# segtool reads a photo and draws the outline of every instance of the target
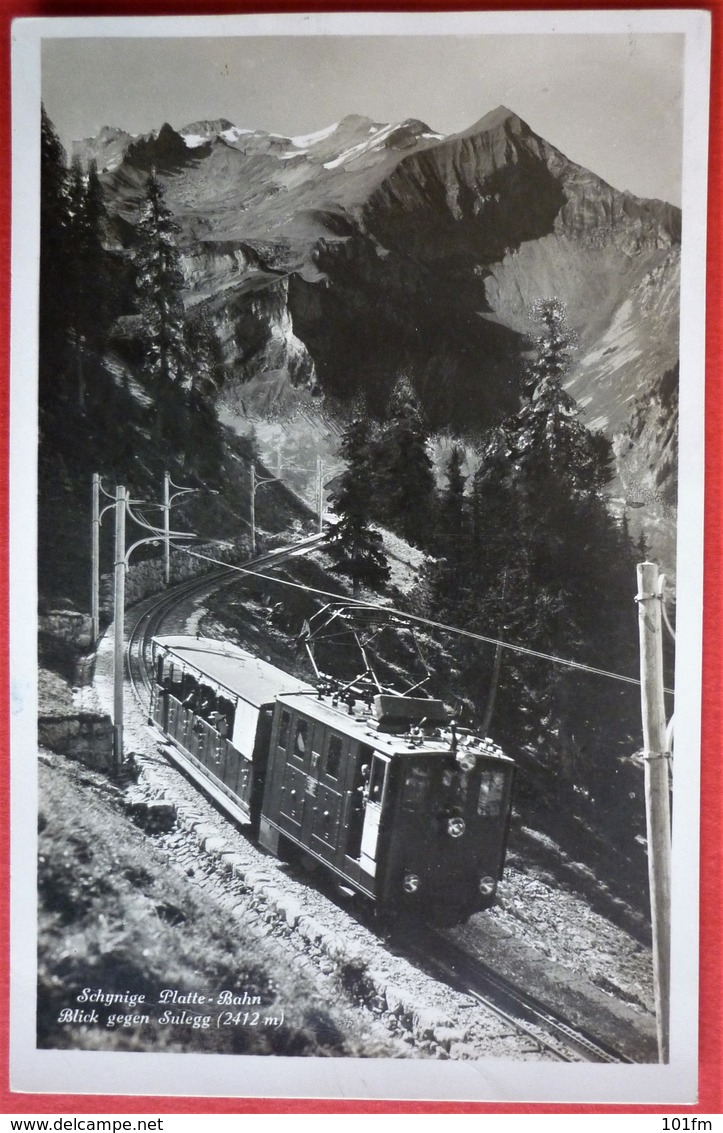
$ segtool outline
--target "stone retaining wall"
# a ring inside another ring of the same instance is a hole
[[[236,540],[232,546],[220,547],[214,543],[203,545],[192,545],[191,549],[196,553],[209,556],[217,562],[209,562],[172,548],[170,562],[171,585],[205,574],[215,569],[218,562],[234,564],[246,561],[250,553],[249,541],[245,536]],[[127,608],[164,589],[162,556],[129,565],[126,575],[125,597]],[[101,584],[101,607],[105,615],[112,620],[113,614],[113,576],[108,574],[103,576]]]
[[[113,736],[112,723],[109,716],[101,714],[81,713],[72,715],[63,712],[56,714],[44,714],[38,718],[38,745],[72,758],[97,771],[108,772],[113,769]]]

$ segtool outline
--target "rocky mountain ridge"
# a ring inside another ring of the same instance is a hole
[[[580,343],[569,384],[592,424],[617,437],[631,428],[631,406],[644,404],[677,360],[681,211],[664,202],[644,200],[618,190],[567,158],[506,107],[499,107],[464,131],[445,137],[415,118],[389,125],[356,114],[307,135],[291,138],[236,126],[227,119],[194,122],[177,131],[168,124],[142,138],[111,128],[75,147],[83,160],[95,159],[101,171],[118,244],[130,247],[147,174],[155,168],[180,228],[189,305],[203,303],[213,314],[245,413],[293,404],[295,390],[320,393],[342,403],[363,393],[372,411],[382,412],[391,387],[401,371],[411,376],[433,427],[474,435],[516,405],[533,301],[555,295],[564,302]],[[636,423],[636,436],[647,441],[641,459],[656,464],[656,440]]]

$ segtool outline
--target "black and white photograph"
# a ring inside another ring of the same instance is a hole
[[[700,650],[702,599],[704,237],[709,27],[702,11],[641,11],[26,20],[14,23],[11,536],[13,783],[11,1083],[28,1092],[606,1102],[694,1101],[696,1081]]]

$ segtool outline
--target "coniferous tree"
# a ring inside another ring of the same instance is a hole
[[[194,463],[199,475],[212,477],[218,472],[223,458],[221,433],[215,407],[215,397],[225,380],[226,371],[222,348],[209,311],[204,308],[197,315],[193,323],[187,327],[188,359],[188,370],[189,374],[185,410],[187,425],[182,442],[184,457]]]
[[[469,505],[465,496],[466,478],[462,471],[464,460],[464,450],[455,443],[446,464],[447,484],[440,494],[436,510],[435,539],[432,550],[435,557],[424,566],[424,575],[426,580],[443,603],[447,619],[458,625],[466,601],[469,579],[470,524]]]
[[[466,509],[465,494],[466,478],[462,470],[464,462],[464,453],[461,446],[454,444],[446,466],[447,484],[442,502],[443,508],[443,525],[445,529],[453,538],[462,536],[465,527]]]
[[[141,315],[148,376],[155,386],[156,410],[155,427],[156,435],[161,436],[177,400],[173,393],[182,386],[188,372],[188,357],[184,307],[182,295],[184,281],[177,244],[178,228],[166,203],[163,187],[153,171],[148,179],[138,227],[139,241],[136,256],[136,286],[138,307]]]
[[[382,429],[378,443],[374,482],[375,488],[375,517],[412,542],[422,546],[427,542],[434,522],[435,486],[431,459],[427,450],[428,435],[418,400],[408,379],[403,376],[396,383],[389,402],[388,418]]]
[[[373,450],[370,425],[366,419],[354,419],[347,425],[339,452],[346,462],[346,469],[341,475],[331,509],[338,519],[329,529],[327,544],[334,558],[332,570],[349,578],[356,595],[362,585],[378,590],[389,580],[390,571],[384,552],[381,534],[370,526],[370,470]]]
[[[41,176],[40,183],[41,227],[39,287],[39,355],[41,408],[46,409],[64,399],[66,391],[66,369],[68,360],[67,333],[66,287],[69,256],[69,185],[65,151],[43,106],[41,110]]]
[[[110,306],[112,266],[103,244],[103,230],[107,217],[102,189],[94,160],[90,163],[88,174],[84,173],[80,159],[77,155],[72,162],[69,195],[69,224],[68,229],[70,252],[68,268],[68,309],[69,337],[74,356],[78,408],[84,412],[86,396],[86,356],[98,354],[104,345],[110,321]]]
[[[604,437],[585,428],[578,405],[562,386],[573,356],[574,338],[566,326],[564,307],[556,300],[538,304],[534,312],[540,326],[528,370],[520,410],[493,428],[484,441],[473,490],[474,542],[465,570],[468,587],[458,586],[452,606],[457,623],[548,653],[629,675],[635,674],[634,557],[629,538],[608,513],[602,491],[610,476],[611,447]],[[633,703],[621,696],[621,687],[553,664],[504,651],[492,729],[513,749],[548,767],[550,778],[570,785],[581,780],[593,795],[616,773],[618,753],[627,749],[638,722]],[[445,589],[438,584],[434,597],[443,602]]]

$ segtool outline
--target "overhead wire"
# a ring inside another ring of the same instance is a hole
[[[561,666],[640,687],[640,680],[635,678],[505,641],[394,608],[361,600],[327,591],[290,580],[278,578],[252,569],[230,564],[184,547],[176,548],[190,556],[239,573],[320,596],[330,598],[361,609],[372,609],[419,624],[503,648],[511,652],[554,663]],[[674,696],[674,689],[664,687],[663,692]]]

